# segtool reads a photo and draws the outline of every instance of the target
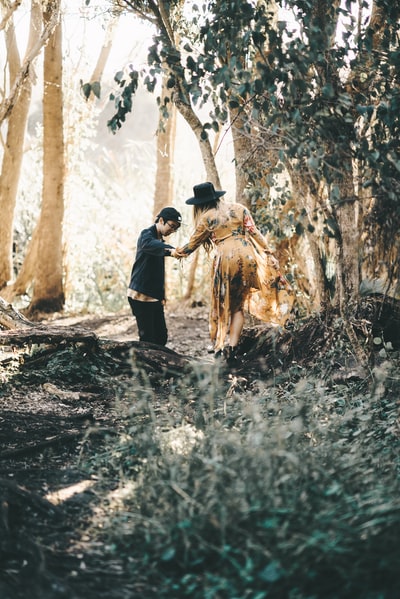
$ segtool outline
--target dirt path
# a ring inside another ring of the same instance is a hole
[[[208,329],[208,307],[200,306],[193,307],[187,303],[183,302],[168,305],[166,309],[166,318],[169,336],[167,346],[178,353],[190,356],[197,356],[205,354],[210,344]],[[119,313],[102,316],[68,316],[49,321],[63,326],[72,325],[77,325],[87,328],[100,337],[120,341],[138,340],[136,322],[128,309]]]
[[[143,597],[141,590],[125,588],[122,564],[104,563],[101,553],[86,552],[90,540],[85,532],[98,507],[98,499],[104,492],[95,476],[90,476],[79,461],[82,451],[88,456],[103,444],[105,435],[117,434],[121,427],[114,404],[113,384],[96,385],[90,379],[62,384],[46,372],[39,362],[37,367],[7,382],[4,374],[0,396],[0,599],[111,599]],[[191,308],[182,304],[168,307],[167,318],[169,333],[168,348],[185,355],[213,360],[206,350],[209,345],[207,311],[204,307]],[[136,324],[128,310],[122,313],[102,316],[71,316],[54,319],[46,324],[80,326],[94,332],[99,338],[120,341],[137,340]],[[9,365],[13,350],[2,348],[0,359]],[[119,481],[109,481],[109,493]],[[68,369],[71,365],[65,364],[59,367]]]

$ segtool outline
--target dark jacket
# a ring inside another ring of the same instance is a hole
[[[165,299],[165,272],[164,257],[170,254],[170,250],[175,248],[162,240],[158,239],[156,226],[155,224],[140,233],[137,243],[136,257],[132,268],[129,286],[130,289],[135,290],[156,299],[161,301]]]

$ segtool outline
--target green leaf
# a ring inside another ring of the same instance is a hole
[[[275,560],[267,565],[261,572],[259,575],[260,578],[265,581],[270,583],[278,581],[283,575],[283,571],[279,561]]]
[[[164,561],[168,561],[172,560],[175,556],[175,550],[173,547],[169,547],[162,553],[161,558]]]
[[[274,517],[270,517],[272,518],[267,518],[263,520],[262,525],[263,528],[268,529],[274,529],[279,527],[279,522],[278,518]]]
[[[196,72],[197,70],[197,65],[192,56],[188,56],[186,61],[186,65],[189,70]]]
[[[122,79],[124,75],[123,71],[118,71],[114,76],[114,81],[115,81],[120,84]]]
[[[100,99],[100,97],[101,87],[100,82],[96,81],[91,84],[92,91],[95,96],[99,99]]]
[[[322,89],[322,95],[326,98],[332,98],[335,96],[334,89],[331,83],[328,82]]]
[[[81,89],[84,96],[87,101],[89,97],[91,92],[91,85],[90,83],[86,83],[82,85],[81,84]]]

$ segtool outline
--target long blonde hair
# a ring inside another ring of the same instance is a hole
[[[202,214],[212,209],[218,209],[220,202],[220,198],[202,204],[194,205],[193,208],[193,214],[194,226],[196,227],[200,218]],[[209,253],[212,248],[212,243],[209,237],[202,244],[206,252]]]

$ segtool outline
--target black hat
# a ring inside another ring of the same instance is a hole
[[[225,191],[216,191],[212,183],[210,182],[206,182],[193,187],[194,197],[189,198],[185,203],[189,205],[197,205],[207,203],[214,201],[226,193]]]
[[[180,223],[182,222],[182,218],[181,215],[175,208],[171,207],[164,207],[157,216],[157,219],[161,217],[164,221],[165,222],[169,220],[171,220]]]

